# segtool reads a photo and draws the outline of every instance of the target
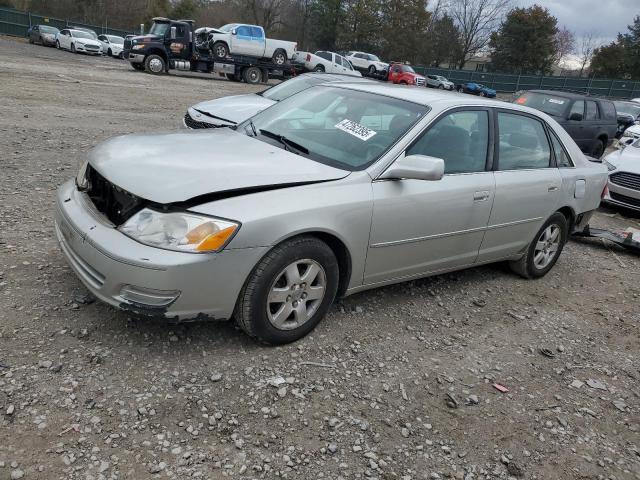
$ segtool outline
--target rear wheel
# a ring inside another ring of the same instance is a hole
[[[254,85],[262,82],[262,70],[257,67],[253,66],[251,67],[247,67],[243,72],[243,78],[246,83]]]
[[[438,89],[444,89],[444,85],[440,84],[438,85]]]
[[[235,317],[240,327],[249,335],[267,343],[280,344],[292,342],[301,338],[314,329],[326,314],[337,292],[339,273],[337,260],[331,249],[323,242],[313,237],[299,237],[283,243],[272,250],[261,260],[250,275],[240,294],[236,308]]]
[[[151,55],[147,56],[144,62],[144,67],[147,72],[154,74],[160,74],[164,72],[165,68],[165,61],[161,56],[154,54]]]
[[[272,59],[274,64],[279,65],[283,65],[287,62],[287,57],[286,53],[282,50],[276,50],[273,55]]]
[[[56,48],[59,49],[61,48],[60,45],[59,41],[57,39],[56,42]]]
[[[325,67],[323,65],[319,64],[313,70],[316,72],[323,72],[325,71]]]
[[[398,83],[401,85],[408,85],[407,81],[403,80],[402,80]]]
[[[212,49],[214,56],[218,59],[223,59],[227,57],[229,53],[229,49],[227,45],[225,43],[221,42],[217,42],[213,45]]]
[[[525,278],[539,278],[547,274],[555,264],[561,253],[568,236],[568,223],[566,217],[562,214],[556,211],[545,223],[537,233],[523,257],[516,261],[510,262],[510,266],[513,271]]]
[[[598,139],[592,148],[590,154],[593,157],[598,159],[601,158],[604,153],[605,149],[605,143],[602,139]]]
[[[376,74],[376,69],[374,65],[370,65],[368,69],[368,74],[372,76]]]

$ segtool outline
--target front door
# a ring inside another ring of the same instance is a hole
[[[550,145],[544,125],[538,118],[519,112],[501,110],[497,112],[499,142],[498,155],[494,163],[495,169],[495,198],[487,230],[480,251],[478,261],[492,261],[508,257],[523,252],[541,226],[558,207],[562,178],[558,169],[553,165]]]
[[[373,182],[374,209],[364,283],[373,284],[471,265],[475,262],[489,219],[494,198],[494,174],[489,168],[493,151],[488,108],[463,108],[450,111],[439,118],[405,151],[406,155],[419,154],[445,159],[445,176],[439,181],[405,180],[379,180]]]
[[[250,55],[254,55],[254,43],[252,37],[251,27],[245,25],[241,25],[235,28],[235,33],[232,39],[233,44],[232,49],[232,54]]]

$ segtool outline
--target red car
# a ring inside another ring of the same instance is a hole
[[[396,84],[424,86],[426,85],[426,80],[424,76],[416,73],[412,67],[408,65],[397,63],[392,63],[389,68],[388,81]]]

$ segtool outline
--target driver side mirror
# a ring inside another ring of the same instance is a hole
[[[444,159],[422,155],[409,155],[398,159],[379,177],[383,179],[391,179],[395,180],[402,179],[408,179],[434,181],[442,179],[444,172]]]
[[[232,35],[237,35],[237,30],[235,29],[234,28],[231,32]]]
[[[569,116],[569,120],[574,121],[582,121],[583,119],[583,115],[579,113],[574,112]]]
[[[177,31],[175,26],[172,26],[170,29],[170,36],[171,40],[175,40],[176,38]]]

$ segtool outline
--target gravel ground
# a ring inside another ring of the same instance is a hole
[[[92,300],[66,264],[54,238],[52,217],[55,187],[74,174],[87,149],[116,134],[175,129],[188,105],[212,97],[258,90],[245,85],[184,75],[153,76],[133,71],[124,61],[81,56],[0,38],[0,166],[0,479],[216,478],[363,479],[640,479],[639,258],[597,242],[569,242],[556,267],[543,280],[525,281],[498,264],[371,291],[341,300],[312,335],[292,345],[274,348],[255,344],[228,322],[173,326],[147,321],[132,321],[124,314]],[[594,226],[640,227],[637,215],[607,210],[596,214]]]

